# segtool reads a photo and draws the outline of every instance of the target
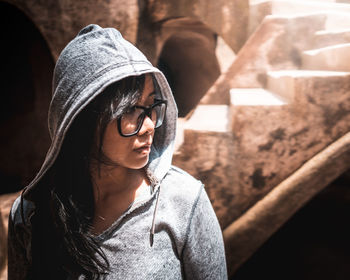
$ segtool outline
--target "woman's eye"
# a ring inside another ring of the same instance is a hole
[[[136,108],[135,106],[128,108],[126,112],[124,113],[128,114],[131,114],[135,112]]]

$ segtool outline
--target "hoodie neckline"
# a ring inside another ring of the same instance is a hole
[[[154,238],[151,237],[152,233],[154,236],[154,229],[158,204],[159,195],[160,191],[160,185],[158,182],[155,186],[149,185],[148,190],[144,189],[140,194],[129,206],[120,217],[119,217],[107,228],[97,235],[93,235],[93,237],[96,241],[101,242],[109,239],[114,232],[115,232],[125,219],[135,211],[140,208],[145,206],[150,203],[152,203],[156,198],[156,202],[154,206],[152,217],[152,224],[150,224],[150,240]]]

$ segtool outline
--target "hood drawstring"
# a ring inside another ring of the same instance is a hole
[[[153,246],[155,230],[155,220],[157,212],[159,199],[160,193],[160,184],[157,191],[157,194],[155,195],[157,195],[155,207],[153,214],[152,224],[150,232],[150,244],[151,248]]]

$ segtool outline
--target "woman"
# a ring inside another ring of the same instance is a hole
[[[226,265],[221,231],[216,217],[202,184],[183,171],[171,165],[176,126],[177,110],[169,87],[162,73],[151,65],[140,51],[124,39],[118,31],[112,28],[102,28],[96,25],[89,25],[80,31],[61,53],[55,68],[53,83],[53,95],[49,112],[49,127],[52,143],[41,170],[12,206],[9,224],[9,279],[222,279],[226,279]]]

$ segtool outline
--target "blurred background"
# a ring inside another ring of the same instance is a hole
[[[6,279],[6,249],[7,221],[10,208],[20,191],[38,172],[50,144],[47,126],[47,112],[51,97],[51,80],[55,63],[64,46],[85,26],[91,23],[117,28],[126,38],[144,52],[151,62],[163,71],[173,91],[179,110],[178,132],[173,163],[187,171],[204,183],[223,230],[230,279],[350,279],[350,232],[348,224],[350,213],[350,0],[136,0],[46,0],[0,0],[1,43],[0,59],[1,79],[0,126],[0,274]]]

